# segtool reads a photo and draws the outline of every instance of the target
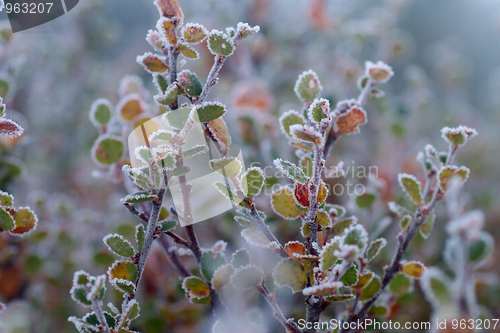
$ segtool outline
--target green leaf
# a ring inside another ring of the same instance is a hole
[[[402,218],[407,215],[411,215],[411,212],[404,207],[395,203],[396,202],[389,202],[388,204],[389,210],[397,215],[398,215],[398,217]]]
[[[421,185],[419,181],[413,176],[408,174],[398,174],[398,180],[401,187],[415,204],[419,204],[422,202],[421,191]]]
[[[92,154],[96,161],[101,164],[108,165],[112,164],[120,160],[124,152],[124,145],[122,141],[118,137],[110,136],[105,135],[98,138],[94,145],[92,149]]]
[[[213,184],[219,192],[220,193],[228,200],[234,201],[238,204],[241,200],[239,197],[235,196],[232,192],[228,187],[228,186],[221,182],[217,181]]]
[[[232,258],[232,263],[231,261],[232,266],[236,269],[250,264],[251,262],[251,256],[247,249],[243,248],[233,253]]]
[[[359,225],[353,225],[351,226],[346,230],[342,240],[343,244],[354,245],[356,245],[362,252],[366,248],[368,239],[368,235],[366,231],[363,226],[358,224]]]
[[[460,126],[456,128],[452,128],[446,127],[441,130],[442,138],[447,142],[452,145],[459,146],[463,145],[471,138],[477,136],[477,130],[463,126]]]
[[[245,193],[247,197],[252,198],[259,194],[264,184],[264,177],[263,173],[261,169],[256,167],[248,169],[246,173],[241,177],[241,184],[243,192]]]
[[[168,106],[176,101],[179,93],[179,90],[176,83],[174,83],[167,87],[167,89],[163,92],[164,93],[159,95],[155,95],[155,101],[159,104],[164,106]]]
[[[291,258],[287,258],[282,260],[276,267],[273,273],[273,277],[277,285],[282,287],[287,286],[291,288],[295,292],[301,291],[305,287],[307,283],[307,275],[305,269],[299,261]]]
[[[388,287],[391,292],[396,295],[400,295],[410,291],[412,286],[412,283],[410,278],[406,275],[402,273],[397,273],[389,284]]]
[[[159,74],[158,75],[154,75],[154,82],[159,89],[159,90],[161,93],[165,93],[167,91],[168,87],[168,83],[164,76]]]
[[[96,125],[104,125],[108,123],[111,119],[112,115],[111,104],[108,100],[104,99],[98,99],[93,103],[91,108],[90,115],[92,122]]]
[[[140,224],[136,226],[135,230],[136,230],[135,234],[135,238],[136,246],[138,252],[141,253],[143,249],[145,238],[145,230],[143,225],[141,224]]]
[[[213,287],[216,291],[218,291],[230,283],[231,276],[233,273],[233,266],[230,264],[225,264],[227,265],[220,266],[215,272],[211,281],[211,283]]]
[[[91,312],[84,316],[83,320],[89,324],[92,325],[96,326],[100,325],[100,322],[98,318],[94,312]],[[108,312],[104,311],[104,315],[106,322],[111,329],[115,326],[116,322],[115,318],[110,314]]]
[[[14,219],[3,207],[0,207],[0,228],[6,231],[10,231],[14,229],[16,226]]]
[[[322,91],[322,87],[320,82],[315,72],[309,70],[303,72],[298,78],[295,85],[294,90],[298,97],[303,101],[307,100],[311,101],[318,97],[321,91]]]
[[[349,299],[354,299],[355,295],[353,294],[337,294],[339,295],[334,295],[325,297],[325,300],[329,302],[344,301],[351,300]]]
[[[358,281],[358,272],[355,266],[354,265],[350,267],[349,267],[342,277],[341,277],[339,281],[343,283],[346,286],[351,286],[357,283]]]
[[[123,293],[127,293],[131,294],[135,293],[136,289],[134,282],[122,279],[119,279],[115,280],[110,280],[110,281],[115,288],[123,292]]]
[[[279,215],[286,219],[294,219],[300,216],[300,213],[295,206],[295,200],[293,195],[293,191],[288,187],[282,187],[277,190],[271,195],[271,205],[274,211]]]
[[[37,216],[28,208],[21,208],[15,212],[13,217],[16,225],[15,229],[10,231],[11,234],[18,235],[28,234],[31,231],[35,229],[38,221]]]
[[[485,232],[481,232],[478,239],[472,242],[469,247],[468,252],[469,261],[476,266],[483,262],[489,256],[493,249],[494,240],[491,235],[490,235]]]
[[[181,176],[185,175],[191,171],[191,169],[187,166],[179,166],[172,171],[172,176],[180,177]]]
[[[193,157],[206,152],[208,151],[208,147],[205,145],[198,145],[184,151],[183,152],[183,158],[186,159]]]
[[[290,126],[298,124],[300,125],[304,125],[305,123],[305,119],[298,113],[296,111],[290,110],[282,115],[279,119],[280,125],[283,132],[291,139],[293,139],[290,132]]]
[[[446,306],[452,304],[454,301],[453,293],[451,289],[452,283],[451,279],[447,276],[438,268],[432,267],[427,272],[422,278],[420,284],[425,295],[428,300],[436,307]]]
[[[329,118],[330,112],[330,104],[328,100],[324,99],[316,99],[311,105],[309,108],[308,112],[308,116],[310,120],[318,123],[322,120],[328,118]]]
[[[117,279],[121,279],[129,281],[135,283],[138,275],[138,271],[136,266],[132,262],[126,261],[116,261],[110,268],[108,271],[110,281]]]
[[[0,79],[0,96],[1,96],[5,98],[8,94],[10,89],[10,86],[9,82],[5,79]]]
[[[186,293],[186,297],[189,299],[195,298],[196,299],[202,299],[209,296],[210,290],[208,285],[203,280],[198,277],[194,276],[190,276],[183,280],[182,287]]]
[[[419,231],[421,235],[424,239],[427,239],[430,235],[433,229],[435,221],[436,216],[434,212],[431,212],[427,218],[424,224],[423,224],[419,227]]]
[[[87,293],[85,287],[73,287],[70,291],[71,296],[73,300],[81,305],[86,306],[91,306],[92,302],[87,299]]]
[[[223,158],[210,160],[210,164],[213,170],[222,175],[226,177],[232,178],[237,176],[241,172],[242,166],[241,168],[241,163],[237,158],[233,157],[225,157]]]
[[[403,269],[402,269],[404,273],[411,277],[416,278],[421,278],[425,273],[427,269],[423,263],[416,261],[412,261],[405,264],[404,263]]]
[[[146,146],[137,146],[135,150],[136,157],[143,162],[143,163],[148,164],[152,157],[152,153],[150,148]]]
[[[363,292],[360,297],[360,301],[366,301],[371,299],[372,298],[379,292],[381,284],[380,278],[378,276],[374,276],[370,283],[363,289]]]
[[[362,195],[356,196],[355,201],[356,205],[360,208],[363,209],[367,209],[371,207],[374,203],[376,201],[376,197],[374,194],[370,193],[363,193]]]
[[[226,107],[220,103],[216,102],[206,102],[199,106],[197,107],[197,111],[199,119],[199,121],[204,123],[207,122],[217,119],[223,116],[226,112]]]
[[[224,33],[216,30],[212,30],[208,37],[208,47],[212,54],[217,55],[226,56],[230,56],[234,51],[235,47],[231,39]]]
[[[249,289],[260,285],[263,279],[264,275],[263,271],[257,266],[249,264],[251,265],[244,266],[234,271],[234,272],[231,276],[231,284],[237,288],[242,289]]]
[[[186,94],[189,96],[194,97],[200,96],[201,93],[203,89],[203,85],[202,84],[195,73],[193,73],[188,70],[182,70],[178,75],[178,81]]]
[[[388,308],[387,307],[382,305],[380,306],[375,305],[371,307],[368,313],[369,315],[376,316],[383,316],[387,314],[388,310]]]
[[[366,255],[366,260],[371,261],[379,254],[382,249],[386,246],[387,242],[384,238],[380,238],[372,242],[368,248]]]
[[[137,203],[150,201],[156,199],[157,196],[153,194],[148,191],[140,191],[142,192],[137,192],[133,194],[129,195],[122,199],[122,202],[133,203]]]
[[[105,244],[109,247],[111,251],[118,255],[125,257],[130,257],[134,256],[135,253],[133,248],[131,244],[119,234],[109,234],[111,235],[107,235],[104,239]]]
[[[180,130],[183,129],[189,117],[191,110],[191,108],[182,108],[180,109],[166,112],[163,116],[167,123],[171,126],[175,128]]]
[[[127,332],[131,332],[129,331],[125,331],[123,328],[128,326],[130,324],[130,320],[132,320],[138,317],[139,315],[140,309],[139,305],[135,299],[133,299],[127,303],[125,307],[123,307],[122,313],[120,317],[120,319],[115,330],[118,333]]]
[[[211,281],[215,272],[219,267],[224,265],[227,263],[225,259],[221,253],[216,254],[212,251],[207,251],[202,254],[200,265],[202,273],[208,281]]]
[[[198,59],[199,57],[199,53],[187,44],[180,42],[178,45],[180,53],[185,57],[189,59]]]
[[[172,220],[168,220],[166,221],[162,221],[159,223],[161,227],[161,231],[164,232],[171,231],[175,229],[177,225],[177,222]]]
[[[279,245],[275,242],[272,242],[266,238],[266,236],[259,231],[258,230],[250,229],[244,229],[241,233],[242,236],[250,245],[271,249],[275,248]]]
[[[461,179],[461,184],[459,185],[463,185],[468,178],[470,172],[468,168],[464,166],[463,166],[459,168],[456,166],[443,166],[439,172],[439,175],[440,185],[443,190],[446,191],[448,187],[450,179],[455,176],[460,179]]]
[[[353,216],[339,221],[335,224],[333,226],[331,230],[330,234],[333,238],[333,236],[341,235],[348,227],[357,223],[357,218]]]
[[[273,162],[278,169],[282,171],[285,175],[286,176],[291,179],[302,184],[304,184],[307,182],[308,178],[303,171],[303,170],[294,164],[288,161],[277,158]]]
[[[410,223],[412,219],[413,218],[409,215],[405,215],[405,216],[401,218],[400,223],[401,230],[404,232],[406,230]]]

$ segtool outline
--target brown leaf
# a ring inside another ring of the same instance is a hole
[[[366,112],[361,108],[356,106],[352,106],[346,113],[339,116],[336,122],[339,134],[344,134],[359,133],[359,126],[365,124],[367,120]]]

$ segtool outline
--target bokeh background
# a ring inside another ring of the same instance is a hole
[[[348,165],[377,167],[383,186],[375,209],[368,212],[355,210],[348,195],[328,199],[344,205],[368,227],[374,227],[388,214],[386,202],[400,199],[401,192],[397,185],[397,173],[403,171],[423,177],[414,156],[429,142],[442,150],[447,148],[438,131],[444,126],[466,125],[477,129],[479,135],[460,151],[457,162],[468,166],[472,172],[462,195],[468,209],[481,208],[487,216],[486,228],[500,244],[499,224],[500,202],[500,159],[498,151],[500,112],[500,1],[432,0],[407,1],[317,0],[179,0],[187,22],[200,22],[208,28],[222,30],[241,21],[262,27],[259,34],[243,42],[221,71],[221,79],[208,99],[224,102],[230,110],[226,120],[234,142],[242,146],[246,164],[258,161],[264,168],[276,157],[294,159],[294,153],[280,132],[277,119],[285,111],[300,108],[300,102],[292,91],[295,80],[302,71],[313,68],[324,86],[323,95],[332,102],[357,97],[356,79],[362,74],[365,60],[381,60],[394,67],[395,77],[383,87],[387,96],[369,102],[367,106],[369,121],[359,135],[342,138],[326,164],[333,165],[342,160]],[[79,5],[68,14],[42,26],[14,34],[8,42],[3,38],[0,47],[0,75],[11,83],[6,100],[9,115],[27,130],[21,139],[0,140],[0,189],[14,194],[18,205],[31,205],[39,216],[38,229],[25,239],[0,235],[0,301],[7,303],[9,309],[0,316],[6,332],[77,332],[67,317],[85,313],[69,296],[73,271],[84,269],[94,274],[102,274],[114,259],[101,240],[106,234],[117,231],[130,237],[137,222],[120,206],[119,199],[126,195],[123,185],[106,179],[106,172],[93,164],[89,151],[97,135],[87,114],[94,100],[102,96],[117,104],[120,80],[126,75],[139,75],[148,91],[154,92],[151,78],[135,60],[136,56],[152,50],[145,39],[147,31],[154,28],[158,15],[151,0],[81,0]],[[139,295],[142,312],[134,327],[140,332],[207,332],[203,319],[209,315],[207,307],[191,304],[185,300],[175,273],[157,247],[150,257]],[[494,319],[500,316],[499,254],[497,249],[478,274],[478,297],[484,312]],[[218,239],[224,239],[232,250],[243,246],[238,227],[229,213],[196,225],[202,246],[209,247]],[[416,239],[408,255],[431,265],[442,266],[444,226],[447,220],[444,207],[439,207],[436,229],[428,240]],[[417,285],[415,291],[405,296],[393,308],[389,319],[404,321],[428,320],[430,309]],[[268,223],[283,243],[297,238],[300,224],[281,220],[272,214],[264,194],[258,201],[259,208],[269,213]],[[214,59],[204,44],[199,44],[201,60],[188,62],[186,68],[196,71],[201,80],[205,79]],[[380,268],[390,260],[399,226],[393,216],[393,221],[384,232],[390,243],[378,260]],[[271,310],[257,296],[244,294],[239,300],[266,320]],[[286,315],[303,318],[303,302],[282,293]],[[107,300],[120,304],[120,298],[109,286]],[[8,31],[6,12],[1,12],[2,32]],[[280,328],[272,322],[268,332],[278,332]],[[365,184],[367,179],[350,179]]]

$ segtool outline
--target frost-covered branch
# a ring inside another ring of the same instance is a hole
[[[299,333],[303,332],[298,328],[298,326],[293,319],[286,319],[281,310],[279,306],[276,302],[274,295],[270,295],[264,286],[259,285],[255,287],[263,297],[266,300],[273,310],[273,314],[275,318],[279,321],[286,330],[287,333]]]
[[[397,237],[398,245],[394,256],[389,266],[385,268],[379,291],[374,297],[367,301],[357,313],[350,314],[347,320],[348,323],[358,320],[364,320],[366,317],[370,309],[385,289],[393,279],[396,274],[401,270],[401,262],[411,242],[416,235],[419,229],[425,222],[434,209],[437,203],[444,198],[445,194],[439,183],[434,187],[432,199],[425,205],[418,205],[411,221],[409,230],[405,233],[401,232]],[[458,147],[453,147],[451,143],[445,165],[450,165]],[[353,331],[349,329],[344,329],[340,332],[347,333]],[[428,182],[434,180],[431,178],[427,178]]]

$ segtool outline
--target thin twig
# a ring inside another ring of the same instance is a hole
[[[213,87],[217,84],[218,80],[218,75],[227,57],[219,55],[216,55],[214,59],[214,63],[208,75],[206,82],[200,95],[197,99],[194,100],[195,104],[199,104],[203,103],[206,98]]]
[[[259,285],[254,288],[263,296],[263,298],[266,300],[273,310],[273,314],[276,319],[280,322],[285,329],[286,329],[287,333],[300,333],[302,332],[294,321],[293,319],[286,319],[283,314],[279,306],[276,302],[274,295],[270,295],[263,285]]]
[[[162,246],[163,250],[169,261],[172,265],[178,272],[181,277],[185,278],[191,276],[191,274],[187,268],[185,267],[180,258],[175,247],[171,247],[167,237],[163,234],[159,236],[159,241]]]
[[[289,256],[281,244],[271,231],[265,222],[262,220],[255,207],[255,205],[252,201],[252,203],[250,206],[250,214],[255,223],[257,227],[264,235],[270,242],[274,242],[278,245],[277,252],[281,257],[285,258],[289,258]]]
[[[101,325],[104,330],[103,332],[106,333],[110,333],[110,329],[105,318],[101,303],[97,297],[93,297],[92,300],[92,308],[98,319]]]
[[[138,285],[142,276],[145,266],[152,244],[154,240],[154,236],[156,232],[158,224],[158,220],[160,213],[164,196],[166,189],[162,189],[158,191],[158,195],[156,199],[152,201],[152,208],[150,216],[147,227],[143,248],[139,258],[138,265],[138,276],[135,284]]]

